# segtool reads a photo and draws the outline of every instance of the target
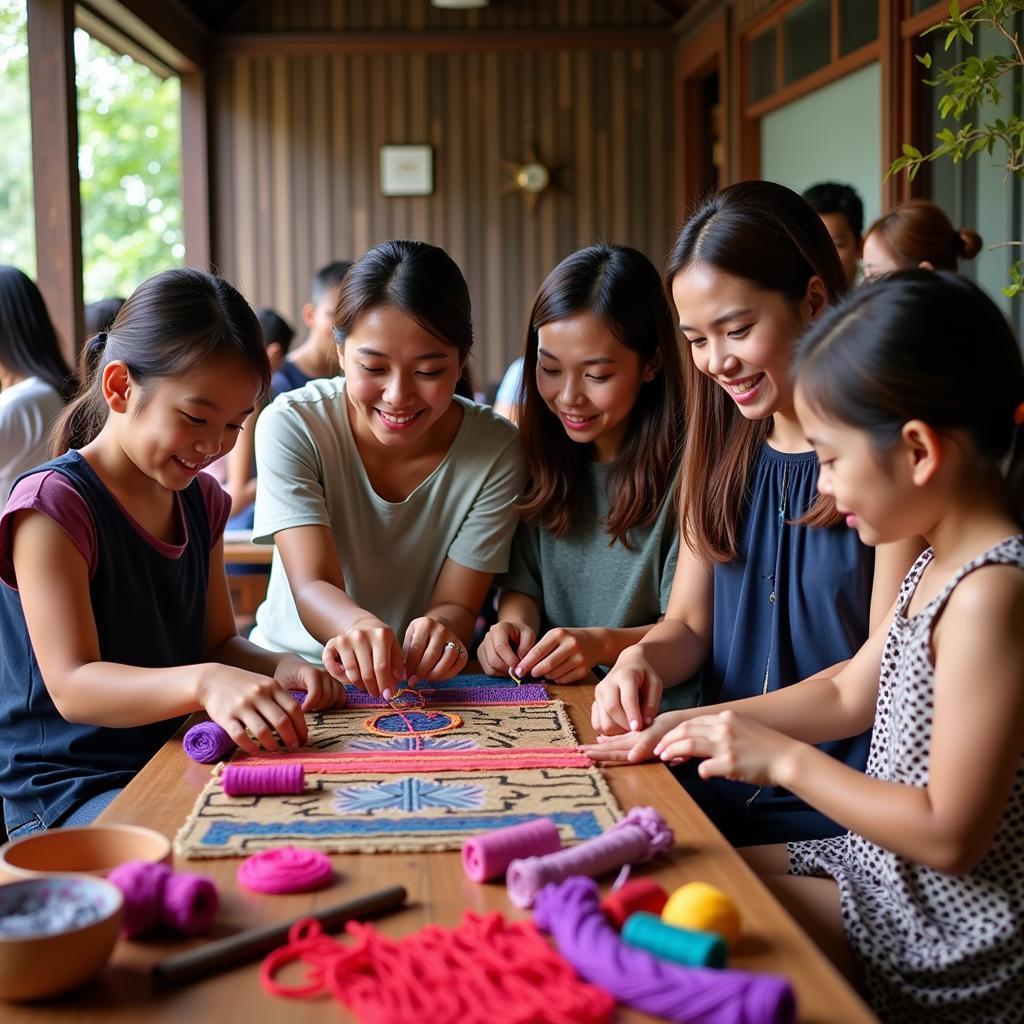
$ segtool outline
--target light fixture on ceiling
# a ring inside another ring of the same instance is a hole
[[[449,9],[470,9],[479,8],[487,6],[489,0],[431,0],[432,5],[438,8]]]

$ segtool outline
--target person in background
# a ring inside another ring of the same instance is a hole
[[[88,303],[84,307],[84,316],[85,338],[88,339],[103,331],[107,331],[124,302],[124,298],[119,296],[111,296]]]
[[[310,299],[302,308],[302,319],[307,329],[306,338],[291,351],[271,379],[271,397],[303,386],[311,380],[336,376],[339,371],[337,348],[332,330],[334,315],[342,283],[352,264],[346,261],[335,261],[317,270],[311,283]]]
[[[262,400],[245,422],[235,445],[223,460],[218,460],[224,467],[224,485],[231,499],[231,508],[227,528],[231,530],[251,529],[253,522],[253,504],[256,492],[255,433],[256,421],[266,402]],[[295,333],[291,325],[272,309],[261,307],[256,312],[272,373],[276,373],[285,360]]]
[[[519,425],[530,476],[508,573],[499,579],[498,622],[491,627],[477,654],[484,670],[489,675],[543,678],[556,683],[578,682],[599,666],[611,666],[624,648],[639,640],[666,610],[680,539],[674,498],[684,422],[682,368],[672,319],[657,270],[641,252],[628,247],[599,244],[572,253],[551,272],[536,295],[526,334],[525,399]]]
[[[237,636],[223,564],[223,532],[228,497],[202,469],[233,443],[244,419],[269,381],[269,366],[256,318],[242,297],[226,282],[197,270],[175,269],[159,273],[136,288],[107,331],[92,337],[82,353],[82,387],[57,426],[54,448],[61,455],[19,477],[0,518],[0,790],[7,828],[12,838],[48,827],[90,823],[193,712],[203,710],[247,752],[300,746],[308,737],[304,713],[344,701],[344,690],[325,672],[290,653],[272,654]],[[302,707],[290,696],[289,689],[307,691]]]
[[[874,222],[867,231],[864,241],[864,271],[866,279],[897,271],[914,268],[957,271],[960,259],[970,260],[977,256],[983,244],[981,236],[974,230],[967,228],[956,229],[944,211],[933,203],[923,200],[909,200]]]
[[[833,240],[847,279],[848,286],[852,286],[857,277],[862,250],[862,235],[864,222],[863,203],[857,192],[849,185],[832,182],[823,182],[811,186],[801,195],[819,215]]]
[[[518,424],[522,408],[523,397],[522,392],[524,357],[518,357],[508,367],[497,389],[493,406],[495,412],[512,422]]]
[[[61,353],[56,333],[39,290],[30,278],[13,266],[0,266],[0,501],[5,503],[16,478],[26,470],[47,460],[50,433],[75,389],[76,379]]]

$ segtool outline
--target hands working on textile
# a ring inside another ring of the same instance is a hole
[[[390,699],[400,680],[406,679],[411,687],[424,680],[438,682],[454,677],[465,665],[468,657],[466,649],[453,631],[441,619],[425,616],[410,621],[401,649],[392,629],[376,617],[368,616],[353,624],[347,631],[329,640],[324,648],[323,661],[326,669],[337,681],[360,687],[372,695]]]
[[[262,749],[277,750],[281,747],[296,748],[306,744],[308,733],[305,713],[342,705],[347,701],[344,686],[323,669],[293,655],[284,655],[279,660],[273,676],[219,664],[201,688],[198,698],[211,720],[222,728],[236,745],[252,755]],[[306,696],[300,705],[288,691],[305,691]]]
[[[491,627],[478,649],[477,655],[483,669],[488,675],[505,676],[511,671],[519,679],[530,676],[556,683],[578,682],[586,678],[593,667],[601,663],[603,651],[595,629],[559,627],[548,631],[537,641],[535,632],[527,623],[512,621],[500,621]]]
[[[800,744],[791,738],[732,711],[702,713],[700,709],[660,714],[646,730],[611,736],[599,734],[595,744],[582,746],[582,751],[596,761],[637,763],[654,757],[674,766],[692,757],[703,759],[697,770],[702,778],[720,777],[762,786],[779,785],[785,761]]]
[[[641,657],[631,656],[627,653],[620,657],[613,668],[596,687],[591,714],[592,725],[598,734],[611,735],[640,731],[645,725],[650,726],[655,720],[664,687],[661,679],[649,664]]]

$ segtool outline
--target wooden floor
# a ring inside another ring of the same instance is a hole
[[[647,871],[670,890],[687,881],[705,880],[721,887],[735,899],[744,914],[744,934],[732,961],[737,968],[784,973],[798,992],[799,1020],[808,1024],[868,1024],[876,1019],[694,805],[661,764],[648,764],[609,769],[605,774],[624,809],[652,803],[675,829],[676,847],[670,859]],[[0,1008],[3,1024],[41,1024],[47,1022],[130,1024],[231,1024],[299,1024],[353,1019],[332,1002],[293,1002],[269,997],[260,989],[256,963],[169,993],[153,993],[147,975],[152,963],[197,943],[193,942],[120,943],[103,977],[80,991],[44,1005]],[[396,883],[406,886],[411,898],[406,910],[381,920],[378,926],[389,935],[404,935],[429,923],[456,924],[464,910],[498,910],[512,919],[525,916],[506,900],[503,884],[476,885],[464,876],[457,852],[417,854],[335,855],[336,876],[335,886],[318,894],[297,896],[259,896],[240,889],[234,880],[239,861],[226,859],[176,863],[178,869],[205,872],[217,881],[222,899],[217,935],[284,920],[313,907],[326,906]],[[173,739],[102,816],[101,821],[148,825],[173,838],[211,770],[189,761]],[[581,741],[590,738],[589,714],[591,687],[558,687],[556,695],[566,700]],[[652,1019],[624,1009],[615,1019],[628,1022]],[[601,880],[605,890],[612,879]]]

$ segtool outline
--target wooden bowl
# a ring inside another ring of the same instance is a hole
[[[9,842],[0,848],[0,882],[51,874],[85,873],[103,875],[121,863],[136,860],[171,863],[171,843],[164,835],[147,828],[130,825],[93,825],[84,827],[58,828],[36,833]]]
[[[117,939],[122,916],[122,894],[116,886],[105,880],[82,875],[52,875],[34,877],[0,886],[0,999],[16,1001],[37,999],[75,988],[99,974],[108,960]]]

